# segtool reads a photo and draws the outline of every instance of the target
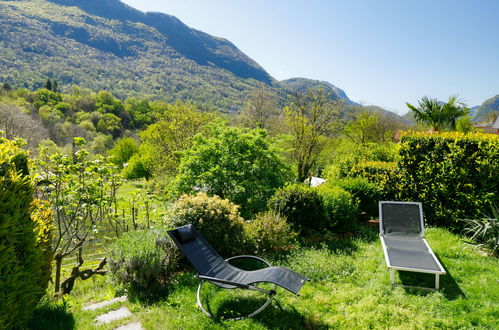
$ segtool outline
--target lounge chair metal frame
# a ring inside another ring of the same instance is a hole
[[[273,290],[266,290],[258,287],[254,285],[241,285],[237,283],[233,282],[212,277],[205,276],[197,274],[196,276],[200,281],[198,287],[196,296],[197,300],[197,305],[207,316],[212,317],[212,316],[203,306],[200,298],[202,286],[206,281],[213,283],[218,283],[235,286],[235,287],[245,289],[262,292],[268,295],[267,300],[257,309],[253,312],[245,316],[230,319],[235,321],[246,318],[250,318],[258,314],[266,308],[271,302],[275,296],[277,287],[276,283]],[[239,255],[241,256],[236,256],[225,259],[226,263],[232,260],[241,259],[255,259],[263,263],[268,267],[272,267],[272,265],[267,261],[261,258],[255,256],[247,255]]]
[[[424,224],[422,206],[420,202],[390,201],[379,201],[379,226],[380,232],[379,234],[385,258],[386,264],[390,272],[390,282],[392,286],[397,286],[409,288],[413,288],[427,290],[438,290],[440,287],[440,275],[445,275],[446,272],[426,240],[424,232]],[[383,225],[383,210],[382,208],[384,204],[416,205],[419,209],[420,233],[419,238],[424,244],[426,248],[426,252],[433,260],[437,266],[438,269],[433,270],[414,267],[403,267],[392,264],[389,256],[390,252],[390,248],[385,239],[385,233]],[[430,288],[426,287],[405,285],[395,283],[395,270],[407,271],[414,272],[434,274],[435,276],[435,288]]]
[[[271,302],[274,299],[278,285],[297,295],[302,286],[308,279],[305,277],[286,268],[274,267],[267,261],[259,257],[248,255],[243,255],[222,259],[197,230],[191,224],[168,231],[168,234],[188,259],[198,272],[195,277],[200,280],[196,295],[197,305],[207,316],[212,317],[202,304],[201,299],[201,290],[204,283],[208,282],[225,289],[244,289],[256,291],[266,294],[268,296],[266,301],[257,309],[248,315],[234,318],[231,320],[238,320],[255,316],[266,308]],[[258,261],[266,266],[263,270],[253,271],[245,271],[229,264],[229,262],[238,259],[253,259]],[[271,290],[266,290],[255,285],[263,282],[271,283],[275,287]],[[224,271],[229,271],[227,279],[210,275],[218,273],[222,275]],[[203,257],[207,257],[210,261],[203,262]],[[284,279],[280,276],[276,279],[275,274],[283,275]],[[243,277],[230,276],[235,274]],[[267,268],[270,272],[264,273]],[[254,275],[257,271],[260,275]]]

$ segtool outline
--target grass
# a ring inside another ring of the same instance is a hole
[[[366,228],[357,237],[345,240],[330,239],[319,243],[305,244],[288,254],[273,258],[272,263],[289,267],[311,278],[297,297],[279,288],[276,298],[269,307],[255,318],[238,321],[224,320],[259,304],[261,297],[225,290],[220,290],[211,285],[204,286],[202,294],[204,300],[208,299],[210,309],[216,318],[209,319],[195,305],[195,295],[198,282],[190,272],[178,274],[169,295],[149,304],[131,300],[108,308],[116,308],[120,305],[126,305],[134,314],[133,318],[102,327],[95,327],[94,318],[105,311],[86,312],[80,311],[82,306],[118,295],[102,276],[77,283],[71,297],[65,299],[65,305],[46,300],[35,313],[34,323],[52,329],[106,329],[137,320],[147,329],[207,328],[212,329],[236,328],[247,329],[285,328],[294,329],[351,328],[496,328],[499,317],[499,284],[499,259],[481,253],[466,246],[460,237],[440,228],[429,228],[426,233],[428,241],[446,269],[448,274],[441,277],[441,291],[429,292],[390,286],[389,275],[378,238],[374,229]],[[398,272],[395,277],[398,283],[433,286],[434,277],[430,275],[402,272]],[[65,322],[66,327],[49,326],[54,322]]]

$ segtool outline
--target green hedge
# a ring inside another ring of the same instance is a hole
[[[323,184],[316,188],[322,200],[321,205],[324,211],[325,219],[325,227],[329,229],[334,229],[344,231],[348,231],[355,228],[356,224],[356,217],[358,210],[356,202],[350,193],[337,186],[327,184]]]
[[[402,136],[401,143],[398,179],[399,198],[405,200],[419,201],[423,203],[427,223],[459,229],[463,226],[457,219],[482,217],[482,213],[489,210],[491,204],[499,205],[499,135],[485,134],[441,133],[439,134],[415,134]]]
[[[365,221],[378,216],[378,204],[381,194],[381,190],[376,183],[370,182],[366,179],[361,177],[355,177],[353,178],[346,178],[334,181],[332,184],[340,187],[351,194],[358,204],[358,220]]]
[[[349,177],[361,177],[377,185],[380,191],[380,199],[385,200],[392,200],[397,198],[399,190],[398,185],[397,166],[397,162],[384,162],[376,161],[374,162],[362,162],[354,165],[349,172]]]
[[[304,229],[320,230],[327,224],[321,197],[316,189],[303,184],[291,184],[285,187],[278,189],[274,195],[269,201],[268,205],[271,210],[287,218],[288,222],[292,225],[295,230],[300,231]]]
[[[0,329],[23,328],[28,320],[41,297],[47,284],[46,259],[51,257],[44,255],[43,248],[44,243],[37,241],[37,230],[41,229],[31,217],[33,197],[33,186],[28,171],[28,162],[27,153],[15,142],[0,138],[0,203],[1,207],[0,216]]]

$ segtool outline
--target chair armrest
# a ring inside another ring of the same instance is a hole
[[[198,275],[196,276],[198,279],[205,280],[212,282],[216,282],[220,283],[225,284],[236,286],[240,288],[248,289],[250,285],[246,285],[218,278],[201,275]]]
[[[236,259],[255,259],[265,264],[269,267],[273,266],[269,263],[269,262],[262,258],[250,255],[239,255],[241,256],[236,256],[225,259],[225,261],[229,262],[230,261]]]

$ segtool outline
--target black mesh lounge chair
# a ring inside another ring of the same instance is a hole
[[[289,269],[280,267],[272,267],[266,260],[253,256],[246,255],[233,257],[224,260],[220,256],[197,230],[191,224],[168,231],[169,235],[194,267],[198,273],[197,278],[201,280],[197,292],[197,304],[206,315],[211,316],[201,304],[200,295],[202,285],[206,280],[222,288],[229,289],[234,289],[238,288],[258,291],[268,295],[267,301],[259,308],[251,314],[235,319],[240,319],[253,316],[264,310],[275,296],[277,285],[297,295],[301,288],[308,279],[305,277]],[[246,271],[233,266],[228,261],[243,258],[252,258],[264,263],[267,268],[251,271]],[[265,282],[274,284],[274,290],[266,290],[258,287],[254,284]]]
[[[446,273],[425,239],[424,232],[422,205],[418,202],[405,202],[379,201],[380,229],[380,237],[385,257],[386,264],[390,271],[390,280],[392,285],[395,285],[394,274],[394,270],[399,270],[426,273],[435,274],[435,290],[439,289],[439,276]],[[429,288],[400,285],[406,287],[411,287],[423,289],[429,289]]]

